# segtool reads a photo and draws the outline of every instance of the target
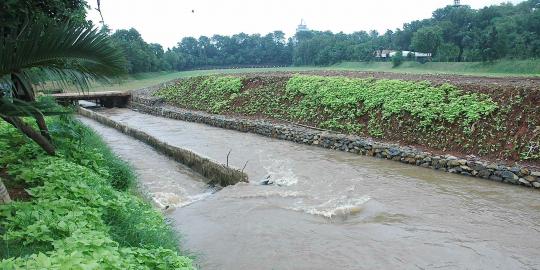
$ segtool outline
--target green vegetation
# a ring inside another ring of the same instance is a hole
[[[492,62],[430,62],[423,64],[407,61],[402,62],[399,66],[395,67],[393,63],[387,62],[346,62],[327,67],[295,67],[261,68],[223,69],[201,70],[170,72],[157,72],[134,74],[128,76],[114,84],[100,84],[96,83],[90,86],[90,91],[126,91],[148,87],[176,79],[208,75],[271,72],[291,72],[314,71],[366,71],[423,74],[447,74],[472,75],[493,77],[512,76],[540,76],[540,60],[499,60]],[[71,91],[76,91],[76,89],[71,89]]]
[[[415,82],[395,80],[353,79],[340,77],[294,76],[288,82],[286,88],[290,100],[300,100],[297,105],[290,108],[290,115],[300,120],[314,122],[321,114],[330,118],[321,124],[322,127],[336,128],[336,126],[346,130],[354,130],[350,125],[356,123],[356,119],[370,113],[381,112],[383,119],[398,115],[408,114],[418,119],[420,128],[433,126],[434,122],[445,122],[451,124],[459,120],[463,126],[467,126],[493,112],[498,107],[487,95],[473,93],[469,94],[463,93],[454,86],[447,84],[435,87],[426,82]]]
[[[383,79],[309,76],[305,75],[285,76],[255,76],[244,75],[237,78],[229,76],[220,77],[206,76],[183,79],[154,93],[170,103],[179,107],[221,114],[233,114],[290,121],[331,130],[411,144],[421,145],[443,150],[460,151],[468,154],[535,161],[540,157],[540,112],[535,104],[538,93],[530,89],[495,89],[491,92],[464,91],[450,84],[436,86],[429,83]]]
[[[392,58],[392,67],[394,68],[398,67],[403,64],[404,59],[403,58],[403,53],[400,51],[399,50]]]
[[[0,269],[192,269],[191,259],[179,255],[177,238],[161,214],[155,211],[150,204],[132,194],[134,176],[128,165],[114,156],[97,135],[70,116],[64,116],[48,122],[53,140],[58,149],[56,156],[48,156],[37,146],[6,123],[0,122],[0,172],[9,188],[25,187],[30,197],[15,198],[15,202],[0,205]]]
[[[174,85],[162,89],[156,94],[170,102],[194,109],[218,113],[222,113],[231,109],[230,105],[249,98],[246,106],[233,108],[239,113],[249,114],[264,113],[269,116],[284,117],[311,123],[317,123],[319,127],[358,132],[362,127],[356,119],[369,114],[373,119],[378,112],[385,119],[397,115],[407,114],[419,120],[420,127],[431,127],[435,122],[452,124],[459,119],[461,125],[468,126],[493,112],[498,106],[487,95],[472,93],[464,93],[452,85],[433,86],[426,82],[412,82],[396,80],[354,79],[341,77],[295,76],[286,81],[285,91],[279,95],[261,96],[253,98],[251,90],[240,93],[242,86],[242,79],[235,77],[199,77],[185,81],[181,81]]]
[[[335,65],[328,68],[330,70],[347,70],[364,71],[387,72],[409,73],[422,74],[448,74],[473,75],[494,77],[509,76],[540,76],[540,60],[500,60],[492,62],[430,62],[423,64],[415,62],[405,62],[397,68],[392,68],[392,64],[387,62],[346,62]]]
[[[8,10],[2,9],[0,20],[0,76],[0,118],[16,128],[39,145],[50,155],[55,155],[55,150],[44,118],[44,114],[55,114],[45,111],[48,105],[36,101],[36,87],[46,82],[58,86],[74,85],[80,89],[87,89],[91,81],[108,82],[111,78],[125,73],[124,66],[125,60],[120,49],[112,45],[107,35],[86,24],[84,19],[86,3],[82,1],[71,1],[69,4],[63,1],[56,1],[45,3],[41,1],[8,1],[0,5]],[[22,120],[23,116],[34,118],[37,125],[37,130],[33,128]]]
[[[242,79],[237,77],[211,76],[209,77],[198,77],[198,79],[190,80],[185,83],[179,83],[173,86],[167,87],[159,92],[159,96],[166,98],[168,100],[173,100],[178,103],[185,104],[191,104],[192,109],[198,109],[200,110],[207,109],[211,112],[218,113],[229,108],[230,102],[236,98],[242,86]]]

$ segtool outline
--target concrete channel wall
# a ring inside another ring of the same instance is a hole
[[[224,186],[233,185],[239,182],[248,182],[248,175],[235,168],[229,167],[185,149],[170,145],[142,131],[131,128],[126,125],[122,124],[111,119],[94,111],[79,107],[78,112],[84,116],[95,120],[102,124],[116,129],[125,134],[135,138],[153,147],[158,151],[171,157],[202,175],[210,181],[208,184]]]
[[[254,120],[229,116],[217,115],[181,109],[165,105],[161,99],[142,95],[133,95],[129,108],[145,113],[180,120],[207,124],[213,126],[245,132],[255,133],[264,136],[332,149],[381,158],[462,175],[487,179],[500,182],[540,189],[540,170],[519,166],[508,166],[481,160],[474,157],[466,159],[456,157],[449,155],[438,155],[413,148],[394,144],[380,143],[367,138],[359,137],[312,129],[294,125],[278,124],[262,120]]]

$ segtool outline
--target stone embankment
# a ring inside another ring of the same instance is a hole
[[[248,119],[235,117],[211,114],[187,110],[165,105],[160,98],[134,94],[129,106],[133,109],[141,112],[173,119],[206,124],[222,128],[254,133],[264,136],[332,149],[381,158],[462,175],[482,178],[490,180],[529,187],[540,188],[540,170],[519,166],[509,166],[481,160],[475,157],[467,158],[460,158],[449,155],[438,155],[420,150],[412,147],[377,142],[371,139],[307,128],[295,125],[277,124],[269,121]]]
[[[163,153],[197,172],[209,180],[209,185],[219,185],[223,187],[241,182],[248,182],[248,175],[239,170],[219,163],[185,149],[170,145],[144,132],[115,121],[105,116],[90,110],[83,108],[79,108],[78,113],[84,116],[95,120],[102,124],[116,129],[127,135],[131,136],[153,147],[158,151]]]

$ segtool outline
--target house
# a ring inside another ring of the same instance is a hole
[[[375,52],[375,57],[381,59],[386,59],[391,57],[396,54],[396,51],[392,50],[378,50],[376,51]]]
[[[402,51],[403,58],[404,57],[409,58],[417,60],[422,59],[427,59],[431,58],[432,54],[431,53],[427,53],[410,51]],[[376,59],[385,60],[387,60],[396,55],[398,51],[392,50],[378,50],[374,53]]]

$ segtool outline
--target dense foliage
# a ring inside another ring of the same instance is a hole
[[[231,36],[215,35],[211,37],[202,36],[198,38],[186,37],[174,47],[165,51],[160,44],[149,44],[145,42],[137,31],[133,28],[128,30],[119,30],[112,34],[112,38],[124,51],[128,61],[127,69],[132,73],[168,70],[182,70],[200,68],[209,68],[225,66],[277,65],[291,65],[291,44],[288,45],[283,32],[278,31],[262,36],[257,34],[251,35],[243,33]]]
[[[434,54],[434,61],[488,61],[504,58],[515,58],[520,59],[540,57],[540,0],[529,0],[515,5],[508,3],[486,7],[476,10],[466,6],[449,6],[434,11],[431,18],[412,22],[404,24],[403,29],[389,30],[382,35],[374,31],[368,33],[362,31],[349,34],[325,32],[299,32],[296,37],[298,41],[294,49],[294,64],[301,65],[326,65],[344,61],[368,61],[373,59],[373,52],[385,49],[427,52]]]
[[[145,43],[136,30],[119,30],[113,36],[127,53],[130,64],[129,69],[131,73],[164,70],[183,70],[226,66],[291,65],[329,65],[345,61],[368,61],[375,60],[376,51],[389,50],[401,50],[433,53],[433,61],[489,61],[506,58],[519,59],[540,58],[540,0],[528,0],[516,5],[505,3],[476,10],[468,6],[448,6],[434,11],[431,18],[407,23],[400,29],[389,30],[383,34],[373,31],[367,32],[361,31],[350,34],[314,31],[303,31],[286,40],[282,31],[278,31],[264,35],[249,35],[242,33],[230,36],[216,35],[212,37],[201,36],[197,39],[190,37],[184,38],[174,47],[165,51],[159,45]]]
[[[210,77],[200,77],[173,85],[165,88],[159,92],[159,95],[166,98],[170,101],[174,101],[178,103],[186,105],[189,104],[190,108],[201,110],[209,110],[210,112],[219,113],[225,109],[229,108],[230,104],[240,91],[242,84],[241,78],[233,77],[212,76]]]
[[[320,124],[324,127],[331,127],[336,124],[346,126],[356,122],[359,117],[378,110],[382,113],[382,118],[387,118],[401,114],[408,114],[418,119],[420,128],[430,126],[437,122],[445,121],[451,124],[458,120],[464,125],[469,125],[494,111],[498,107],[490,98],[482,94],[470,93],[463,93],[454,86],[447,84],[436,87],[427,82],[416,82],[393,80],[354,79],[339,77],[295,76],[288,81],[286,91],[292,100],[300,100],[296,106],[292,107],[290,113],[293,117],[303,120],[314,120],[322,114],[332,118]]]
[[[461,125],[468,126],[493,112],[498,107],[489,96],[475,93],[465,93],[451,85],[432,86],[429,82],[416,82],[396,80],[355,79],[342,77],[326,77],[298,75],[288,79],[283,94],[261,99],[250,99],[248,103],[254,102],[257,106],[234,107],[239,112],[253,114],[264,112],[277,117],[283,117],[317,124],[319,127],[358,132],[364,128],[357,120],[363,116],[370,116],[369,121],[376,121],[376,112],[380,112],[383,119],[406,114],[418,119],[418,126],[426,128],[433,127],[434,123],[444,123],[452,124],[459,120]],[[252,94],[248,91],[241,92],[243,85],[241,78],[229,76],[212,76],[180,81],[174,85],[166,87],[155,93],[170,102],[194,109],[205,110],[216,113],[221,113],[231,108],[231,104],[238,104]]]
[[[191,269],[191,259],[178,255],[177,239],[174,233],[161,215],[141,199],[131,194],[133,175],[127,165],[114,156],[97,135],[67,115],[60,120],[50,121],[51,132],[58,149],[58,156],[49,156],[10,126],[0,122],[0,171],[5,171],[3,178],[7,177],[9,186],[25,186],[31,196],[30,200],[18,201],[0,206],[0,264],[1,269]]]
[[[87,5],[86,0],[50,0],[46,1],[40,0],[6,0],[0,2],[0,32],[6,33],[13,30],[16,31],[28,24],[45,24],[47,25],[66,22],[70,22],[79,25],[88,25],[89,23],[86,19],[86,11]]]

